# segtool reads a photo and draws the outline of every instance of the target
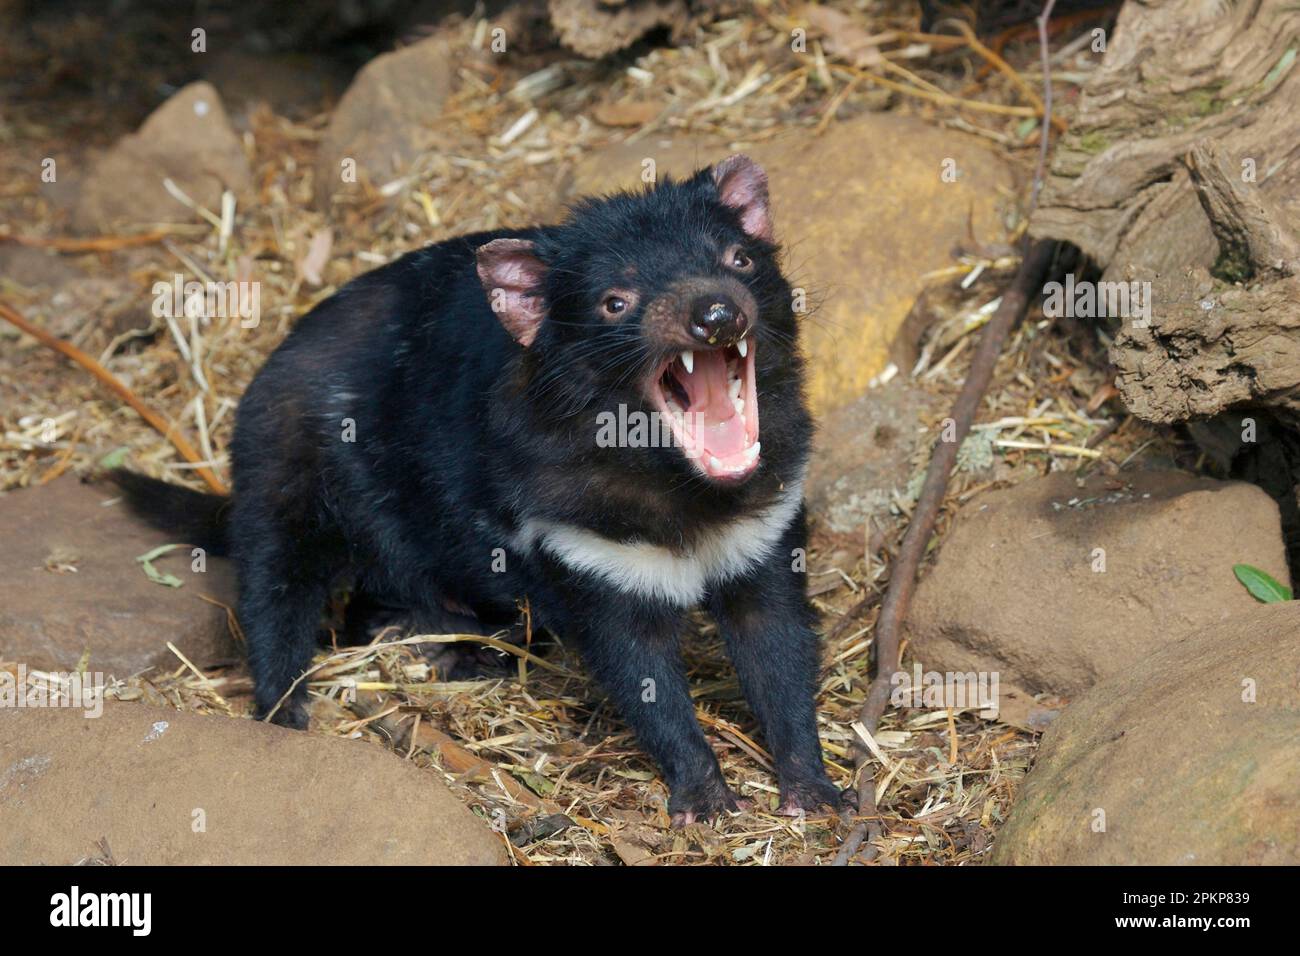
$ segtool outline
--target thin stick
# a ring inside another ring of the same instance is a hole
[[[191,444],[160,415],[146,405],[130,390],[97,361],[73,345],[58,338],[47,331],[33,324],[4,302],[0,300],[0,316],[24,332],[48,347],[62,354],[89,372],[102,384],[125,402],[170,442],[186,460],[199,466],[196,470],[214,492],[226,495],[227,489],[213,471],[201,464],[204,460]]]
[[[1052,91],[1048,31],[1048,25],[1056,0],[1046,0],[1042,13],[1037,22],[1043,75],[1043,89],[1044,117],[1040,131],[1039,156],[1032,186],[1029,215],[1035,210],[1045,174],[1051,127],[1052,107]]]
[[[1023,117],[1039,117],[1039,111],[1032,107],[1011,106],[983,101],[965,99],[949,94],[938,94],[922,88],[913,87],[887,79],[865,69],[838,65],[834,65],[829,68],[834,72],[839,72],[865,79],[872,83],[898,93],[928,100],[939,104],[969,109],[980,112]]]
[[[1117,416],[1099,429],[1099,430],[1086,440],[1084,448],[1095,449],[1103,442],[1119,429],[1125,419]]]
[[[917,571],[928,544],[960,446],[969,431],[1008,334],[1023,316],[1051,261],[1055,244],[1037,241],[1028,251],[992,319],[985,326],[961,391],[950,412],[954,439],[937,443],[919,497],[892,570],[890,580],[876,624],[874,642],[877,653],[877,677],[871,682],[858,719],[873,735],[888,702],[894,673],[898,670],[901,628],[915,586]],[[859,814],[875,818],[873,779],[866,769],[869,753],[864,746],[857,745]],[[851,831],[833,863],[845,866],[862,844],[873,821],[861,823]]]
[[[62,253],[79,253],[112,251],[118,249],[159,243],[173,233],[163,230],[159,230],[142,234],[125,236],[101,236],[88,238],[66,237],[27,237],[0,231],[0,242],[11,241],[24,246],[39,248],[49,248]]]
[[[1055,126],[1060,133],[1066,131],[1066,123],[1053,117],[1047,100],[1039,96],[1033,88],[1004,58],[981,42],[969,25],[958,19],[955,23],[965,36],[970,48],[994,68],[1009,78],[1021,91],[1042,116],[1044,127]],[[1046,95],[1050,100],[1050,82],[1046,82]],[[1044,13],[1050,15],[1050,2]]]

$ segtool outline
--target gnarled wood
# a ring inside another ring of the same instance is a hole
[[[1128,3],[1121,12],[1100,68],[1084,88],[1076,118],[1058,147],[1042,202],[1031,223],[1031,234],[1073,242],[1104,269],[1103,280],[1151,282],[1152,317],[1148,328],[1126,319],[1110,350],[1121,394],[1132,411],[1149,421],[1170,422],[1209,416],[1243,403],[1273,406],[1285,417],[1297,421],[1300,387],[1300,159],[1300,9],[1286,0],[1154,0]]]

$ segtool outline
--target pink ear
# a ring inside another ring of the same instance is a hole
[[[477,271],[491,307],[505,329],[524,347],[530,346],[535,339],[545,314],[542,299],[537,293],[545,278],[545,266],[535,255],[533,242],[522,239],[500,238],[479,247],[476,251]]]
[[[714,166],[712,172],[722,203],[739,211],[743,228],[747,234],[770,241],[774,237],[769,205],[767,176],[761,167],[745,155],[737,154],[727,158]]]

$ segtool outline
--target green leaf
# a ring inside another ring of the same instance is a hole
[[[183,587],[183,581],[173,575],[161,572],[151,563],[155,558],[184,546],[180,544],[171,544],[158,547],[134,559],[141,564],[146,575],[151,582],[169,587],[178,588]]]
[[[532,792],[542,797],[548,797],[555,789],[555,784],[544,776],[531,771],[515,772],[515,774]]]
[[[125,446],[120,446],[103,456],[98,463],[101,468],[108,469],[113,469],[121,467],[130,451],[129,447]]]
[[[1237,564],[1232,568],[1236,577],[1256,599],[1264,603],[1273,603],[1293,600],[1292,590],[1281,584],[1264,571],[1246,564]]]

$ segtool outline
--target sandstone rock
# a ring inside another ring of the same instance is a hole
[[[452,82],[451,53],[443,39],[429,38],[373,59],[359,72],[337,105],[319,148],[315,171],[315,200],[323,208],[338,192],[359,190],[364,179],[378,187],[401,175],[421,151],[430,147],[434,140],[433,122],[440,116]],[[342,164],[347,159],[355,162],[356,182],[344,181]]]
[[[833,532],[862,534],[868,518],[888,519],[893,490],[903,491],[910,480],[913,454],[928,435],[919,431],[921,413],[927,401],[927,394],[907,381],[896,379],[825,415],[818,424],[806,495],[811,509]]]
[[[424,771],[373,744],[282,729],[255,721],[193,714],[109,701],[97,719],[71,709],[0,709],[0,864],[67,864],[101,856],[105,843],[117,863],[138,865],[495,864],[503,862],[502,841],[452,795],[433,771]]]
[[[236,47],[221,47],[204,56],[204,79],[213,84],[220,93],[236,123],[242,127],[247,116],[258,103],[265,103],[280,116],[309,117],[336,100],[346,88],[350,78],[345,65],[333,58],[301,53],[252,52]]]
[[[42,487],[15,491],[0,498],[0,583],[0,659],[27,664],[29,668],[70,670],[88,649],[88,669],[123,678],[153,665],[175,666],[178,662],[165,645],[169,640],[198,665],[238,654],[229,633],[226,610],[202,599],[201,594],[232,607],[236,598],[232,569],[223,559],[208,555],[204,572],[196,573],[189,547],[156,559],[156,569],[182,580],[181,588],[152,584],[135,558],[169,542],[166,536],[141,524],[124,510],[112,489],[83,484],[68,475]]]
[[[169,177],[189,198],[218,213],[222,192],[227,188],[238,194],[251,187],[252,174],[240,140],[231,127],[217,89],[202,81],[183,87],[153,112],[136,133],[123,138],[93,163],[82,183],[73,219],[76,229],[102,232],[119,225],[190,221],[195,214],[164,189],[163,180]]]
[[[1257,603],[1233,576],[1234,563],[1251,563],[1283,581],[1289,580],[1276,504],[1255,485],[1192,477],[1178,472],[1146,472],[1091,479],[1081,488],[1071,474],[1057,474],[977,496],[963,507],[932,570],[919,584],[907,626],[913,653],[927,668],[959,672],[999,672],[1001,682],[1037,692],[1075,695],[1104,677],[1125,673],[1160,647],[1195,628],[1226,621]]]
[[[1045,735],[1033,767],[996,842],[991,861],[1006,864],[1300,864],[1300,689],[1295,662],[1300,658],[1300,602],[1257,607],[1172,641],[1096,686],[1068,708]]]
[[[1013,187],[1015,179],[1003,160],[972,137],[944,131],[917,119],[891,114],[868,114],[833,126],[819,139],[804,131],[745,149],[770,175],[776,233],[785,248],[787,273],[794,285],[806,288],[813,312],[804,323],[804,344],[810,358],[810,397],[816,410],[826,410],[856,399],[889,361],[889,345],[922,288],[921,278],[926,272],[954,264],[954,246],[1001,240],[1000,195]],[[664,142],[651,138],[597,152],[577,166],[571,194],[584,195],[639,185],[645,157],[655,159],[658,174],[683,175],[736,151],[723,144],[695,138]],[[947,182],[941,177],[946,159],[955,161],[956,182]]]

